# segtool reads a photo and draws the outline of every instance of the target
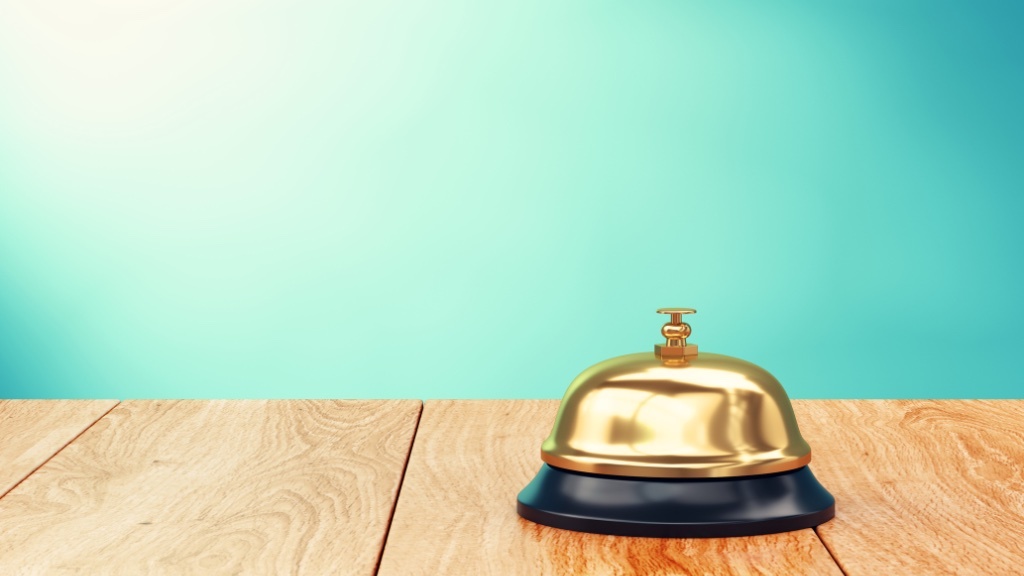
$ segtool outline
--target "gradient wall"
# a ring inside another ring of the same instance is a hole
[[[858,1],[822,2],[395,1],[1,0],[0,5],[0,397],[559,397],[576,372],[608,356],[651,349],[663,321],[655,307],[696,306],[693,340],[703,349],[744,357],[773,371],[794,397],[1022,397],[1024,237],[1024,8],[1017,2]]]

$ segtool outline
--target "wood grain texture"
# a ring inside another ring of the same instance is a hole
[[[119,403],[115,400],[0,400],[0,482],[0,496],[5,494]]]
[[[218,574],[373,574],[421,407],[420,401],[260,401],[125,401],[0,501],[0,574],[34,573],[133,574],[169,573]]]
[[[798,401],[794,403],[801,429],[814,449],[812,468],[819,479],[837,498],[837,518],[817,529],[820,536],[847,574],[1024,574],[1024,401],[841,401]]]
[[[842,574],[811,529],[768,536],[727,539],[664,539],[615,537],[569,532],[541,526],[519,518],[514,507],[517,495],[540,467],[540,445],[553,423],[559,401],[434,401],[426,403],[381,564],[380,575],[439,574],[501,574]]]

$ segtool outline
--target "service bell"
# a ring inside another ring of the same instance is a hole
[[[543,464],[537,476],[519,493],[517,509],[522,518],[557,528],[613,535],[665,537],[712,537],[756,535],[814,527],[834,517],[835,500],[810,472],[811,449],[799,431],[790,400],[779,382],[766,370],[738,358],[703,352],[687,341],[692,329],[681,317],[696,310],[684,308],[665,308],[657,311],[671,316],[660,332],[667,339],[650,353],[637,353],[608,359],[585,370],[571,383],[561,403],[551,434],[541,446]]]

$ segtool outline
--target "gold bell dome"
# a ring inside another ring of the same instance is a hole
[[[698,352],[697,345],[686,342],[692,330],[681,318],[696,311],[688,308],[664,308],[657,311],[671,316],[661,330],[666,342],[655,346],[653,353],[630,354],[612,358],[587,368],[571,383],[563,399],[551,433],[542,446],[542,461],[557,468],[584,473],[641,478],[714,478],[742,477],[791,471],[807,466],[811,458],[810,447],[800,434],[789,398],[780,383],[767,371],[752,363],[726,355]]]

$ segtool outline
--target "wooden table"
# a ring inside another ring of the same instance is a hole
[[[814,449],[813,471],[837,499],[837,518],[813,530],[735,539],[641,539],[573,533],[532,524],[515,515],[515,496],[539,468],[539,445],[552,423],[558,401],[258,401],[31,401],[0,401],[0,574],[69,573],[98,574],[186,573],[203,574],[683,574],[1022,574],[1024,563],[1024,401],[794,401],[801,430]]]

